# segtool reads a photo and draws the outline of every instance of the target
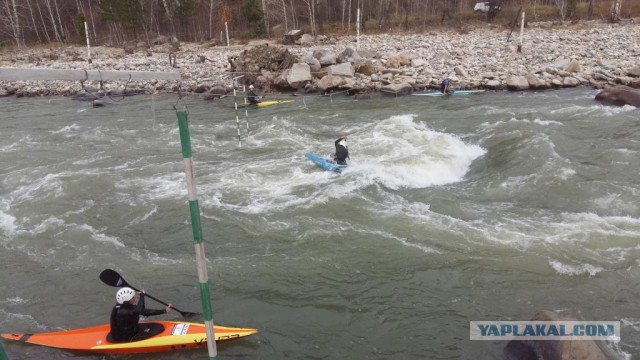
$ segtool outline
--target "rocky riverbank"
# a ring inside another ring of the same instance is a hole
[[[303,36],[296,44],[286,46],[261,42],[231,47],[189,43],[173,44],[160,37],[150,44],[143,42],[123,48],[91,47],[91,64],[87,60],[87,49],[79,46],[5,51],[0,55],[0,67],[140,71],[179,71],[182,77],[180,82],[164,80],[92,82],[68,81],[0,81],[0,96],[20,96],[77,95],[89,92],[129,92],[178,91],[205,94],[208,99],[230,92],[233,76],[244,75],[240,83],[252,82],[265,91],[303,91],[308,93],[345,90],[356,92],[380,91],[385,93],[402,94],[436,87],[445,76],[452,80],[454,88],[508,90],[544,89],[583,86],[599,88],[618,83],[640,88],[640,19],[632,19],[619,24],[611,24],[599,21],[560,25],[555,24],[531,23],[524,31],[522,51],[518,53],[519,33],[488,25],[463,34],[447,31],[433,31],[419,34],[360,36],[359,41],[353,36],[335,38]]]

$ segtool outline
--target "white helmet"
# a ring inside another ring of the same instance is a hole
[[[135,291],[132,289],[128,287],[123,287],[117,291],[116,297],[117,303],[122,304],[130,300],[135,297]]]
[[[249,89],[254,89],[254,85],[249,85]]]

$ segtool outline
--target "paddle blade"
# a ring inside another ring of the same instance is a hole
[[[202,315],[200,313],[190,312],[183,311],[179,311],[180,314],[185,318],[194,318],[200,316]],[[175,308],[174,309],[175,311]]]
[[[100,273],[99,277],[101,281],[110,286],[119,287],[130,286],[125,279],[120,276],[117,272],[111,269],[105,269]]]

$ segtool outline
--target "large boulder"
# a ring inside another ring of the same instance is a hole
[[[336,57],[336,61],[339,63],[343,63],[354,62],[362,59],[362,58],[358,53],[357,51],[349,47],[348,47]]]
[[[512,91],[515,91],[528,90],[530,87],[526,77],[522,76],[510,76],[506,81],[507,88]]]
[[[376,69],[375,66],[371,60],[360,60],[362,61],[355,62],[353,65],[355,72],[366,76],[370,76],[376,73]]]
[[[310,67],[311,72],[315,73],[319,72],[322,66],[321,65],[318,59],[317,59],[313,56],[313,52],[308,52],[308,53],[304,55],[301,61],[308,64]]]
[[[328,68],[328,74],[331,75],[337,76],[352,77],[354,76],[354,70],[351,64],[349,63],[341,63],[343,64],[333,65]]]
[[[303,63],[297,63],[292,66],[289,72],[288,76],[286,78],[288,83],[291,88],[298,89],[304,87],[306,83],[312,80],[312,77],[309,64]]]
[[[410,83],[403,82],[405,83],[394,83],[383,86],[380,90],[383,94],[394,95],[398,96],[407,95],[411,94],[413,92],[413,88]]]
[[[629,69],[626,74],[632,77],[640,77],[640,66],[634,66],[636,67]]]
[[[591,340],[547,340],[543,341],[535,340],[512,340],[507,345],[504,351],[506,359],[511,360],[538,360],[542,359],[547,360],[608,360],[606,356],[596,343]],[[576,321],[576,319],[547,310],[540,310],[533,315],[532,321]]]
[[[531,89],[538,90],[549,89],[550,87],[547,83],[547,82],[538,78],[534,75],[533,74],[529,74],[525,76],[527,80]]]
[[[614,105],[618,106],[631,105],[636,107],[640,107],[640,91],[634,89],[628,86],[623,85],[619,85],[614,87],[604,89],[595,96],[595,100],[607,105]]]
[[[337,63],[336,56],[328,50],[326,49],[318,49],[313,52],[313,57],[315,57],[320,63],[323,66],[333,65]]]
[[[565,66],[563,70],[569,73],[579,72],[580,70],[580,65],[578,61],[576,60],[572,60]]]
[[[343,87],[346,83],[344,78],[340,76],[331,75],[327,75],[318,81],[317,85],[319,89],[325,92],[332,89],[338,89]]]

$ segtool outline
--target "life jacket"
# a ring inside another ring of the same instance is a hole
[[[131,341],[138,332],[139,312],[130,304],[115,305],[112,310],[110,322],[111,326],[111,337],[116,341]]]

